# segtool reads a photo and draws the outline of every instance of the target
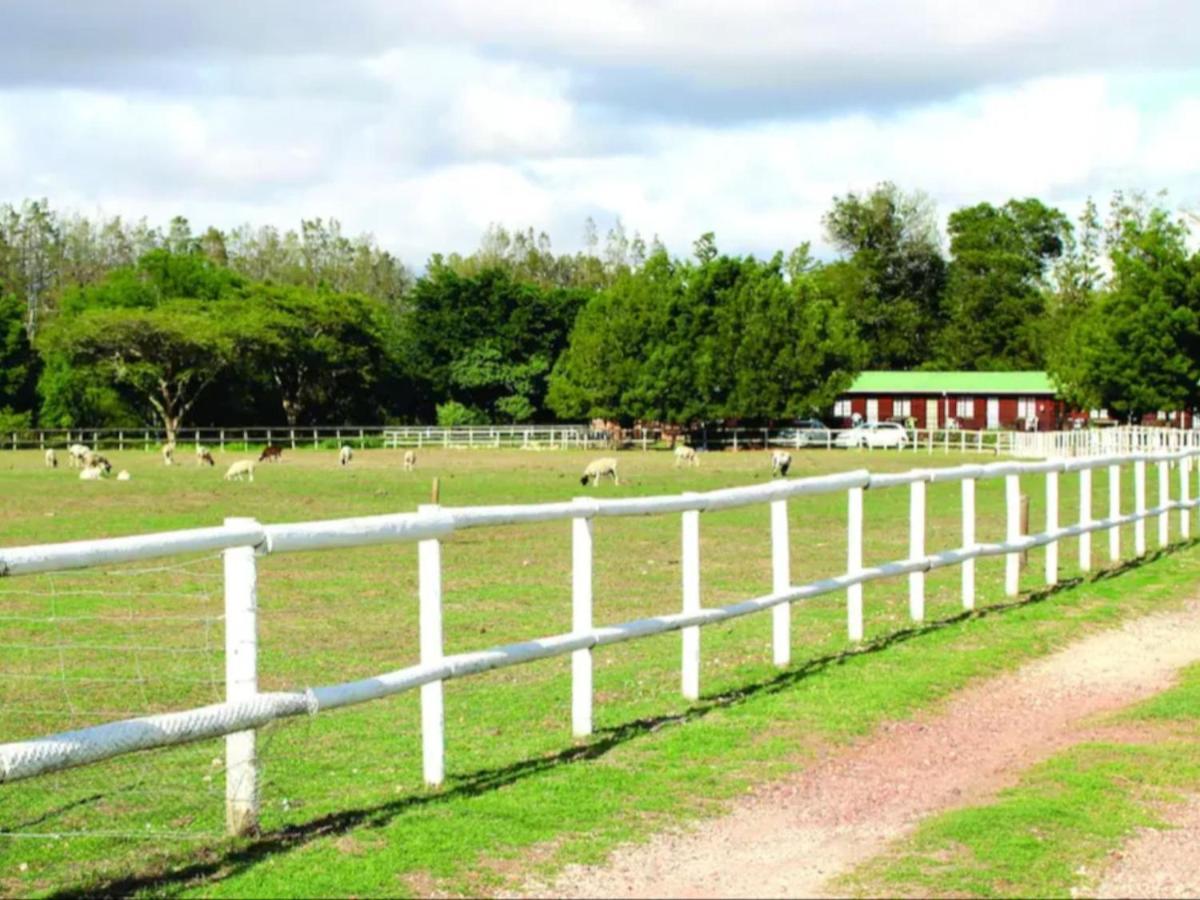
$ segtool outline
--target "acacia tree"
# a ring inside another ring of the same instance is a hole
[[[44,334],[43,351],[66,362],[79,376],[115,387],[143,408],[149,408],[171,441],[202,392],[235,360],[238,344],[221,304],[199,307],[194,302],[175,300],[150,309],[139,308],[93,309],[57,320]]]

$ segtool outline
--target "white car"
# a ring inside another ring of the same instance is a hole
[[[848,431],[842,432],[836,440],[836,446],[844,448],[859,448],[863,447],[880,448],[903,448],[909,444],[909,436],[905,429],[897,423],[884,422],[882,423],[863,423]]]

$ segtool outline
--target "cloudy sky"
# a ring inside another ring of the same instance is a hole
[[[164,221],[180,212],[198,226],[249,223],[294,226],[301,216],[336,216],[351,233],[368,231],[415,267],[435,250],[471,250],[489,221],[547,230],[562,251],[579,248],[588,215],[604,230],[616,219],[682,253],[702,231],[714,230],[723,250],[766,253],[810,239],[821,249],[821,216],[832,196],[886,180],[930,193],[943,214],[963,204],[1033,195],[1075,212],[1089,194],[1104,202],[1114,188],[1167,189],[1173,205],[1200,206],[1200,4],[1192,0],[923,0],[919,2],[772,0],[446,0],[414,4],[382,0],[7,0],[0,12],[0,201],[45,196],[55,207]]]

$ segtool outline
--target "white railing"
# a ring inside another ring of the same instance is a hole
[[[1170,452],[1200,449],[1200,430],[1136,426],[1115,427],[1049,432],[1013,432],[1010,454],[1022,458],[1075,457],[1138,453]]]
[[[464,449],[487,449],[518,448],[530,450],[541,449],[593,449],[610,446],[610,437],[606,432],[593,430],[583,425],[545,425],[533,426],[465,426],[452,428],[418,426],[390,427],[383,430],[383,445],[390,449],[432,447]]]
[[[1157,518],[1159,545],[1169,542],[1169,512],[1179,510],[1179,535],[1191,536],[1191,464],[1198,450],[1164,454],[971,465],[878,474],[866,470],[683,495],[458,508],[423,506],[415,513],[266,526],[250,519],[229,519],[220,527],[78,542],[0,549],[0,577],[65,570],[203,551],[225,551],[226,702],[204,707],[125,720],[0,745],[0,783],[13,781],[142,750],[226,735],[226,819],[231,833],[246,833],[257,823],[259,790],[255,758],[255,729],[282,718],[323,712],[421,688],[424,777],[431,786],[442,782],[444,771],[443,683],[448,680],[565,654],[572,654],[572,729],[580,737],[592,733],[592,653],[595,648],[675,630],[682,631],[682,694],[692,700],[700,695],[700,627],[772,609],[774,663],[790,664],[791,604],[827,593],[846,591],[848,639],[864,639],[863,586],[878,579],[908,575],[910,618],[920,622],[925,616],[925,573],[945,567],[961,566],[961,603],[966,610],[975,607],[975,559],[1004,555],[1006,595],[1018,594],[1019,556],[1031,548],[1046,546],[1045,582],[1058,583],[1058,540],[1079,537],[1079,568],[1092,569],[1092,533],[1108,531],[1110,560],[1120,559],[1120,526],[1134,525],[1136,555],[1146,553],[1146,519]],[[420,662],[359,680],[290,692],[257,691],[257,555],[398,542],[418,542]],[[467,653],[443,655],[441,539],[463,529],[570,520],[572,537],[572,631]],[[681,514],[681,611],[613,625],[595,625],[592,604],[593,525],[597,518]],[[712,609],[701,604],[700,513],[770,503],[773,584],[771,593]],[[848,496],[846,571],[802,585],[791,584],[787,501],[840,491]],[[907,558],[870,566],[863,565],[863,492],[902,487],[910,487],[910,540]],[[961,482],[961,547],[930,552],[925,548],[927,483]],[[978,480],[1005,478],[1006,538],[997,544],[976,541],[975,487]],[[1020,517],[1020,477],[1044,473],[1047,511],[1044,531],[1022,535]],[[1079,517],[1074,525],[1059,525],[1059,474],[1078,473],[1080,481]],[[1107,468],[1110,500],[1106,518],[1092,516],[1092,472]],[[1121,468],[1133,465],[1135,509],[1121,512]],[[1146,507],[1146,464],[1158,469],[1158,503]],[[1170,468],[1178,470],[1178,497],[1171,499]]]

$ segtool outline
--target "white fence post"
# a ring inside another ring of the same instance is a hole
[[[442,594],[441,561],[440,542],[436,539],[422,541],[418,543],[420,660],[422,664],[438,663],[443,657]],[[430,786],[440,786],[444,780],[444,698],[442,681],[435,681],[421,686],[421,710],[424,781]],[[435,504],[422,504],[417,508],[420,513],[435,513],[440,508]]]
[[[1190,500],[1190,472],[1192,464],[1192,458],[1188,457],[1179,461],[1179,488],[1181,505],[1179,519],[1180,534],[1183,540],[1188,540],[1190,536],[1190,523],[1191,511],[1187,504]]]
[[[770,508],[771,526],[773,592],[780,593],[790,589],[790,549],[787,500],[782,499],[773,501]],[[785,668],[790,662],[790,618],[791,604],[781,603],[772,608],[772,640],[774,665]]]
[[[926,554],[925,546],[926,530],[926,483],[922,481],[913,481],[910,486],[910,538],[909,559],[914,560],[924,558]],[[923,621],[925,608],[925,572],[910,572],[909,577],[909,596],[910,618],[916,622]]]
[[[231,548],[223,551],[225,636],[226,699],[231,702],[252,699],[257,693],[257,572],[253,546]],[[239,836],[255,833],[258,827],[259,804],[255,730],[246,730],[227,735],[225,740],[226,760],[226,823],[229,834]],[[256,524],[255,520],[246,518],[225,518],[224,525],[236,527]]]
[[[1020,524],[1020,490],[1019,475],[1010,473],[1006,478],[1006,541],[1010,543],[1017,541],[1021,537]],[[1019,592],[1019,579],[1020,551],[1011,551],[1006,556],[1005,583],[1006,596],[1016,597]]]
[[[1081,525],[1089,525],[1092,521],[1092,469],[1080,469],[1079,489],[1080,493],[1079,512],[1079,521]],[[1091,570],[1091,532],[1085,532],[1079,535],[1078,551],[1079,555],[1079,567],[1084,573]]]
[[[572,519],[572,630],[577,633],[590,631],[593,625],[593,521],[587,510],[594,510],[594,502],[587,498],[577,498],[574,502],[581,507],[580,514]],[[593,732],[593,675],[592,652],[589,648],[572,651],[572,730],[575,737],[586,737]]]
[[[847,574],[856,575],[863,569],[863,488],[855,487],[848,490],[847,551]],[[861,641],[864,636],[863,611],[863,586],[860,582],[847,587],[848,638],[853,641]]]
[[[681,559],[682,581],[682,611],[686,613],[697,612],[701,609],[700,587],[700,535],[699,520],[700,514],[698,510],[687,510],[682,513],[682,548]],[[699,697],[700,650],[700,626],[689,626],[682,629],[681,639],[682,647],[681,682],[682,694],[685,699],[696,701]]]
[[[1159,495],[1158,504],[1162,511],[1158,517],[1158,542],[1160,547],[1166,547],[1169,542],[1169,523],[1170,515],[1167,507],[1170,501],[1169,463],[1161,460],[1158,464],[1158,481]]]
[[[1109,519],[1117,519],[1120,515],[1121,502],[1120,471],[1120,463],[1109,465],[1108,470],[1109,504]],[[1109,528],[1109,553],[1111,562],[1117,562],[1120,558],[1120,526],[1115,524]]]
[[[1056,531],[1059,525],[1059,473],[1055,471],[1046,472],[1045,479],[1046,515],[1045,519],[1047,532]],[[1052,586],[1058,583],[1058,539],[1046,543],[1045,552],[1045,576],[1046,584]]]
[[[1135,512],[1138,517],[1135,524],[1135,554],[1138,558],[1146,554],[1146,469],[1145,460],[1135,460],[1134,468],[1135,486]]]
[[[963,547],[971,550],[976,544],[976,524],[975,513],[976,479],[966,477],[961,483],[961,514]],[[965,610],[973,609],[975,605],[975,558],[963,560],[961,574],[962,605]]]

